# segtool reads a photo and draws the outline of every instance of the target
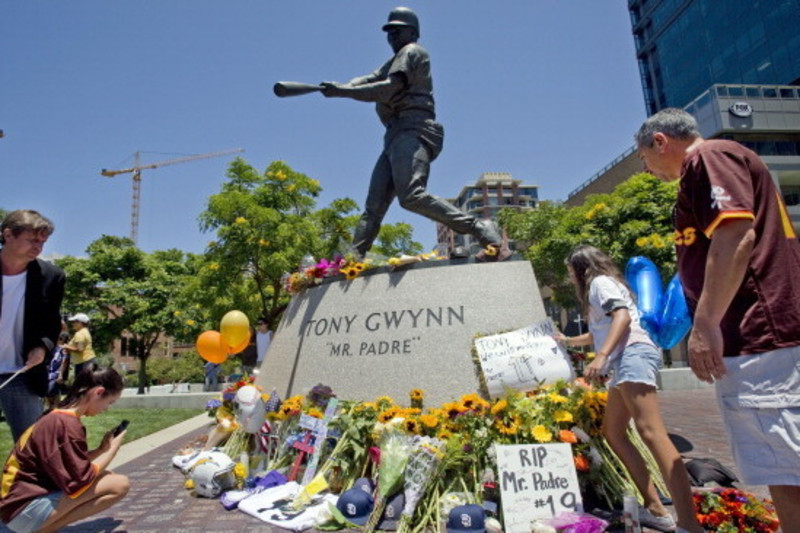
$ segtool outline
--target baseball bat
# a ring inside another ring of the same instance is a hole
[[[298,82],[286,81],[280,81],[274,84],[273,90],[276,96],[281,97],[286,97],[302,95],[322,90],[322,86]]]

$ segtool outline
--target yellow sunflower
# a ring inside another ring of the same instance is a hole
[[[473,393],[462,396],[460,401],[461,405],[467,410],[471,410],[480,411],[484,410],[489,404],[482,398],[478,394]]]
[[[548,395],[548,399],[553,403],[558,404],[566,403],[568,400],[568,398],[560,394],[556,393],[551,393]]]
[[[452,433],[447,429],[445,428],[441,428],[437,434],[437,438],[441,440],[446,440],[452,437]]]
[[[499,432],[504,435],[516,435],[518,431],[521,420],[519,416],[515,415],[511,419],[505,420],[501,418],[496,421],[495,425]]]
[[[538,442],[544,443],[551,442],[553,438],[552,432],[548,430],[545,426],[541,425],[537,425],[532,429],[531,433],[534,439]]]
[[[437,416],[430,414],[424,414],[419,417],[419,421],[427,428],[433,428],[437,427],[439,423],[439,419]]]
[[[491,411],[490,411],[492,415],[496,415],[501,412],[505,410],[508,406],[508,404],[507,400],[503,399],[499,400],[493,407],[492,405]]]
[[[553,412],[553,417],[554,421],[558,423],[565,422],[573,422],[573,417],[572,413],[566,410],[560,409]]]
[[[351,266],[349,266],[342,269],[340,269],[340,272],[346,276],[344,277],[348,280],[352,280],[356,278],[358,276],[359,272],[358,270]]]
[[[452,419],[466,411],[463,405],[457,402],[449,402],[442,405],[442,409],[446,412],[448,418]]]
[[[381,412],[378,416],[378,421],[382,423],[386,423],[390,421],[395,418],[397,414],[399,409],[396,407],[391,407]]]
[[[406,418],[403,423],[403,427],[406,432],[410,434],[419,434],[421,429],[419,421],[413,418]]]

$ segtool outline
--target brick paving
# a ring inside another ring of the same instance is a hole
[[[176,533],[235,532],[280,532],[288,530],[276,528],[238,511],[225,511],[217,500],[194,498],[183,488],[184,476],[171,465],[171,458],[180,447],[203,433],[203,428],[154,449],[150,452],[119,467],[116,471],[130,476],[132,488],[126,499],[100,515],[68,527],[61,531],[72,533],[107,532],[147,533],[166,532]],[[736,472],[720,419],[713,390],[709,388],[689,391],[662,391],[660,395],[662,410],[669,433],[683,437],[692,443],[692,449],[683,453],[687,457],[706,457],[715,458]],[[767,496],[766,487],[739,487],[763,497]]]

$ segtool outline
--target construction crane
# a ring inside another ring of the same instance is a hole
[[[132,173],[132,179],[131,231],[131,238],[135,244],[138,244],[139,211],[140,205],[141,177],[141,171],[147,169],[152,169],[202,159],[217,157],[230,154],[244,152],[243,148],[236,148],[223,151],[192,155],[146,164],[139,164],[140,153],[138,150],[134,155],[134,166],[127,168],[116,170],[101,169],[101,175],[110,178],[121,174]]]

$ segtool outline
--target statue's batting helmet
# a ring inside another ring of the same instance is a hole
[[[387,23],[381,28],[386,31],[393,27],[406,26],[413,27],[419,35],[420,30],[418,18],[414,11],[406,7],[397,7],[390,12]]]

